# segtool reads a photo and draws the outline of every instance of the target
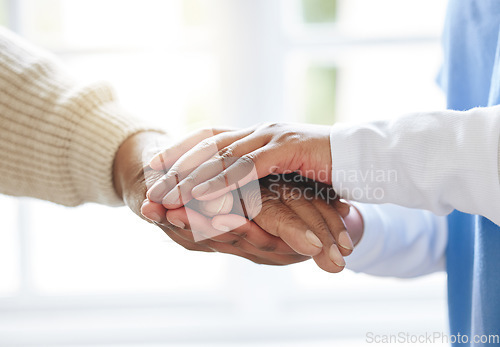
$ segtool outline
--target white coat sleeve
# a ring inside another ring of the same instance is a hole
[[[351,255],[346,258],[346,268],[356,272],[361,272],[378,276],[390,276],[404,278],[414,277],[445,270],[446,249],[448,233],[447,226],[447,218],[443,216],[438,216],[429,211],[407,208],[390,204],[381,205],[354,203],[355,207],[360,211],[364,221],[364,234]]]
[[[445,215],[455,209],[468,213],[481,215],[500,225],[500,193],[498,159],[499,152],[500,116],[500,105],[495,107],[477,108],[466,111],[445,111],[414,114],[403,116],[391,121],[374,122],[358,125],[335,124],[331,130],[332,170],[332,185],[340,195],[346,199],[369,203],[392,203],[413,208],[426,209],[440,215]]]

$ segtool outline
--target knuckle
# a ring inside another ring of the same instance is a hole
[[[298,223],[299,219],[296,215],[292,214],[284,213],[281,210],[279,214],[278,212],[275,217],[276,225],[276,233],[280,236],[286,235],[288,229],[288,225]]]
[[[255,154],[251,153],[246,153],[248,154],[244,154],[240,159],[243,163],[244,164],[248,164],[251,163],[252,165],[255,157]]]
[[[254,169],[255,165],[254,163],[256,158],[256,154],[254,153],[249,153],[242,155],[238,160],[238,164],[240,168],[248,172],[249,172]]]
[[[269,198],[264,198],[262,201],[261,208],[259,212],[254,218],[264,218],[271,215],[274,215],[276,211],[274,204],[274,203],[276,199],[275,199],[271,197],[267,197]],[[254,204],[250,205],[253,206],[253,205]]]
[[[266,122],[268,123],[263,123],[261,126],[266,129],[273,130],[278,129],[276,128],[281,128],[284,124],[285,123],[275,122]]]
[[[181,174],[178,168],[171,168],[168,173],[165,177],[164,182],[175,178],[176,184],[178,184],[181,176]]]
[[[187,175],[180,184],[180,187],[181,189],[188,188],[192,187],[196,182],[196,178],[195,175],[191,174]]]
[[[210,151],[215,151],[215,143],[213,139],[209,138],[201,141],[197,146],[201,151],[207,151],[212,150]]]
[[[218,159],[222,160],[233,157],[233,149],[230,147],[226,147],[218,151],[217,155]]]
[[[324,221],[322,220],[314,220],[311,224],[312,229],[318,234],[319,233],[324,235],[326,234],[330,234],[330,231],[328,227]]]
[[[283,187],[281,193],[281,200],[286,204],[290,204],[298,202],[301,198],[302,196],[301,191],[298,187],[293,188],[287,187]]]
[[[288,131],[282,131],[278,136],[277,134],[276,141],[278,142],[290,144],[299,143],[303,140],[303,136],[296,131],[290,130],[286,130]]]
[[[273,186],[268,187],[262,186],[260,188],[260,197],[262,204],[267,204],[274,201],[278,200],[280,195],[279,196],[279,191]]]

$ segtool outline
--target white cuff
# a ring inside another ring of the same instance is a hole
[[[345,199],[369,203],[391,203],[413,208],[426,209],[441,215],[448,214],[454,209],[487,217],[497,224],[500,224],[500,189],[498,169],[498,151],[500,128],[500,106],[484,108],[478,108],[463,112],[453,111],[432,112],[402,116],[392,121],[375,122],[358,125],[335,124],[331,129],[332,175],[333,188]]]

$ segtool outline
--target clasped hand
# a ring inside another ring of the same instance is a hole
[[[313,257],[319,267],[330,272],[340,272],[346,264],[343,257],[352,253],[353,245],[342,219],[349,213],[349,206],[339,201],[330,187],[297,175],[269,176],[265,168],[252,177],[261,176],[260,187],[250,187],[248,175],[239,181],[225,182],[224,191],[210,197],[191,201],[194,194],[181,190],[188,181],[192,186],[201,176],[192,174],[196,169],[209,179],[219,174],[214,168],[213,162],[220,162],[220,153],[236,153],[225,149],[219,139],[214,140],[211,135],[222,137],[226,144],[239,140],[246,133],[258,138],[254,129],[241,131],[204,130],[190,136],[185,140],[163,151],[151,161],[151,168],[156,169],[155,177],[150,180],[153,185],[148,194],[149,199],[142,205],[142,213],[160,225],[169,229],[169,236],[179,243],[179,237],[190,243],[189,249],[218,251],[243,256],[257,263],[278,264],[287,264]],[[290,166],[282,170],[284,161],[275,160],[275,172],[299,171],[292,166],[300,163],[281,156]],[[328,154],[322,157],[321,153],[309,163],[317,162],[315,171],[308,171],[309,177],[320,170],[322,165],[328,165],[329,147]],[[173,192],[178,194],[174,201],[164,198]],[[209,153],[207,144],[215,145],[216,153]],[[238,168],[238,160],[233,160],[229,168]],[[196,234],[201,232],[203,237],[196,242]],[[288,141],[295,136],[284,135]],[[234,159],[225,154],[224,160]],[[274,125],[270,128],[278,130],[279,126]],[[260,133],[268,135],[261,127]],[[235,183],[240,188],[235,191]]]

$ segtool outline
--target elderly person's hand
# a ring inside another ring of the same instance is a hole
[[[339,236],[346,229],[339,214],[346,216],[350,207],[334,199],[327,203],[320,197],[315,197],[310,194],[299,194],[311,188],[303,184],[292,184],[281,179],[270,178],[263,182],[260,194],[248,189],[241,189],[242,200],[247,201],[247,214],[254,215],[253,221],[247,220],[243,211],[232,211],[232,214],[215,216],[213,220],[187,207],[166,211],[163,206],[145,200],[146,187],[149,186],[161,176],[160,172],[153,173],[142,166],[142,152],[157,134],[143,133],[130,138],[121,148],[115,164],[115,182],[118,190],[127,204],[136,214],[141,215],[140,211],[161,228],[175,241],[190,250],[207,251],[215,251],[233,254],[244,257],[257,263],[280,265],[289,264],[305,260],[312,256],[321,268],[330,272],[340,272],[345,264],[342,255],[348,255],[352,250],[352,242],[345,247],[338,247],[335,243],[333,235]],[[202,230],[207,237],[197,243],[193,236],[192,229]],[[259,205],[260,201],[253,203],[257,198],[262,200],[262,208],[256,213],[252,209]],[[146,177],[151,182],[145,182],[144,169],[147,173]],[[220,230],[229,231],[221,234]],[[168,223],[165,217],[173,223]]]
[[[330,146],[330,126],[303,124],[283,124],[263,124],[244,129],[225,131],[213,131],[210,136],[195,144],[181,142],[164,150],[155,156],[150,163],[151,167],[156,170],[170,168],[163,178],[148,191],[148,196],[153,200],[161,200],[167,208],[180,208],[179,191],[182,195],[185,203],[192,198],[209,200],[215,198],[250,181],[268,176],[270,174],[280,174],[296,172],[315,181],[332,185],[332,160]]]
[[[270,177],[261,181],[260,192],[255,192],[255,186],[244,186],[237,192],[233,192],[235,201],[239,196],[244,204],[235,204],[234,208],[227,214],[213,216],[211,221],[201,214],[204,202],[191,201],[187,207],[166,211],[166,217],[171,223],[191,230],[195,233],[203,232],[207,238],[196,243],[201,244],[214,241],[229,242],[235,245],[245,240],[268,252],[279,252],[275,245],[282,245],[281,241],[277,243],[276,237],[282,240],[298,253],[313,258],[321,269],[330,272],[341,272],[345,265],[344,256],[349,255],[354,247],[347,234],[340,237],[348,246],[342,246],[335,244],[335,237],[339,238],[340,233],[348,233],[340,215],[346,216],[349,212],[349,206],[330,196],[316,195],[317,187],[310,186],[306,183],[292,182],[285,177]],[[156,203],[150,202],[144,205],[142,211],[146,215],[152,211],[160,214],[164,207]],[[265,239],[262,230],[272,235],[268,240],[274,240],[270,245],[256,244],[253,240]],[[193,236],[189,234],[189,240],[193,241]]]
[[[148,222],[152,222],[165,232],[172,240],[189,250],[227,253],[241,256],[259,264],[282,265],[303,261],[309,258],[294,251],[281,239],[266,232],[252,222],[246,223],[238,228],[213,240],[207,239],[201,242],[195,242],[186,217],[184,220],[185,224],[182,228],[174,226],[166,220],[165,209],[160,205],[149,203],[146,197],[147,187],[152,185],[161,174],[147,171],[149,169],[143,165],[143,153],[158,143],[165,142],[165,135],[152,132],[143,132],[132,136],[123,143],[116,156],[114,166],[114,182],[117,193],[131,210],[140,217]],[[197,221],[208,232],[213,229],[210,219],[199,214]],[[182,209],[174,212],[173,216],[179,213],[178,220],[183,221]],[[150,218],[145,218],[141,212],[141,207]],[[146,182],[145,172],[149,173],[146,178],[150,181]],[[197,215],[195,211],[190,216]]]
[[[207,209],[204,205],[207,201],[196,204],[191,203],[185,208],[169,210],[166,215],[171,224],[169,230],[175,230],[178,236],[191,243],[190,248],[198,249],[209,244],[208,248],[217,246],[216,250],[227,253],[228,247],[217,244],[213,241],[231,243],[235,246],[243,246],[247,252],[249,243],[261,250],[277,253],[289,252],[291,248],[285,248],[282,240],[298,253],[307,256],[313,256],[320,267],[329,272],[339,272],[345,264],[343,257],[351,253],[353,246],[341,217],[345,217],[349,212],[349,206],[339,201],[331,188],[310,181],[298,180],[294,177],[293,182],[285,176],[280,178],[276,176],[261,181],[260,195],[246,186],[238,192],[237,198],[245,202],[246,211],[241,210],[241,204],[235,204],[234,209],[229,208],[224,215],[215,216],[212,220],[203,215]],[[142,213],[152,220],[164,224],[165,209],[159,204],[146,201],[142,207]],[[213,134],[212,130],[202,130],[190,136],[177,147],[179,155],[196,145],[200,141]],[[154,183],[162,173],[156,172],[153,178],[148,170],[148,180]],[[204,233],[203,241],[195,242],[195,234]],[[221,235],[221,231],[229,232]],[[342,242],[336,244],[337,239]],[[251,223],[247,218],[253,219]],[[236,254],[232,249],[230,253]],[[172,228],[173,224],[178,228]]]

